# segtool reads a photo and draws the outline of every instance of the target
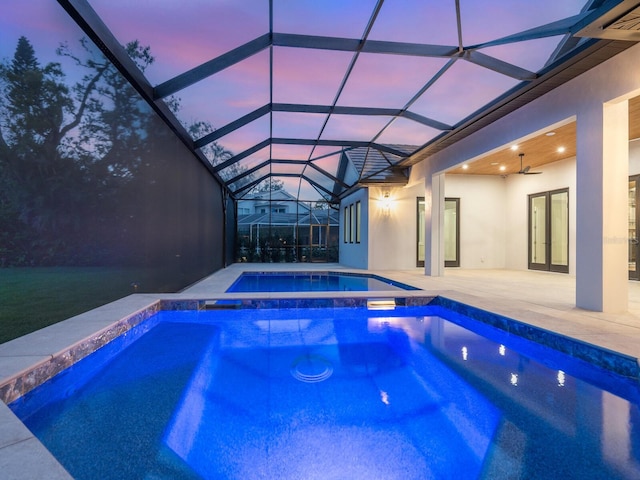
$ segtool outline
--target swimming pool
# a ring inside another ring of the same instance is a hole
[[[464,478],[637,478],[640,474],[640,420],[637,378],[627,378],[517,336],[518,323],[499,329],[442,306],[446,301],[434,306],[400,307],[387,311],[352,308],[243,309],[231,311],[161,311],[28,394],[9,405],[75,478],[382,478],[387,479]]]
[[[227,292],[293,292],[316,291],[364,291],[407,290],[419,290],[418,288],[398,282],[373,274],[368,274],[341,272],[243,272],[238,278],[227,290]]]

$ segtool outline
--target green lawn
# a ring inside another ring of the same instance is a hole
[[[137,283],[141,287],[138,291],[153,291],[152,287],[142,290],[142,286],[150,287],[153,276],[152,272],[136,269],[89,267],[53,267],[49,268],[12,268],[0,269],[0,343],[10,340],[128,295],[135,292],[132,283]]]

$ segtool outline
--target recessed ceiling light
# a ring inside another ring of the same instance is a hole
[[[548,136],[552,136],[556,134],[556,132],[552,131],[550,132],[548,132],[544,135]]]
[[[564,148],[566,147],[561,146],[559,148],[558,146],[557,152],[560,153],[564,153],[566,149]]]
[[[492,162],[491,165],[494,166],[498,165],[500,163],[498,162]]]
[[[506,166],[502,165],[502,167],[501,165],[499,169],[500,171],[504,171],[506,170]]]
[[[518,145],[516,144],[515,144],[510,147],[512,151],[516,151],[518,149]]]
[[[467,170],[468,169],[468,165],[467,164],[463,164],[462,167],[463,170]]]

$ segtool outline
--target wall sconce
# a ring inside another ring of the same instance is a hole
[[[388,191],[383,191],[383,196],[381,200],[381,204],[382,212],[384,216],[389,216],[391,211],[392,200],[390,196],[390,192]]]

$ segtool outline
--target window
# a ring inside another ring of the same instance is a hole
[[[344,230],[344,243],[348,243],[350,235],[350,225],[349,210],[349,206],[345,206],[344,209],[344,216],[343,220]]]
[[[360,243],[361,233],[361,202],[357,201],[355,205],[356,205],[355,220],[355,239],[356,243]]]
[[[355,223],[354,204],[350,204],[352,205],[349,205],[349,215],[351,223],[349,234],[349,243],[354,243]]]

